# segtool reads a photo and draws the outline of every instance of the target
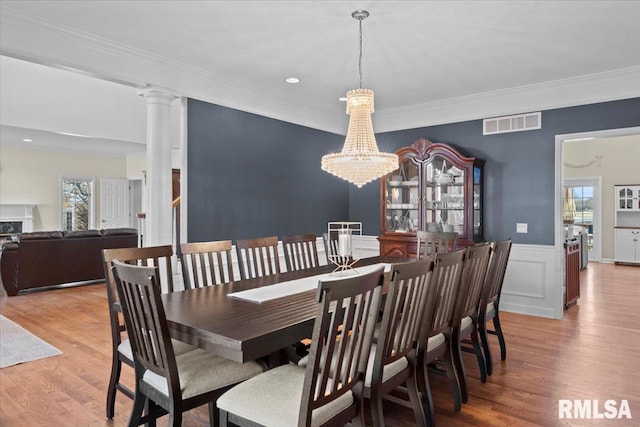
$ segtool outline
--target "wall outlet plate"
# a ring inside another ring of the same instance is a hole
[[[517,223],[516,226],[516,232],[519,233],[528,233],[528,224],[526,223]]]

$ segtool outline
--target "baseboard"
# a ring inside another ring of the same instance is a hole
[[[510,312],[520,314],[530,315],[539,317],[550,318],[555,318],[555,310],[544,307],[537,307],[530,305],[525,304],[509,303],[505,303],[501,301],[500,306],[500,311]]]

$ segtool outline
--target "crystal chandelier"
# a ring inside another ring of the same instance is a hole
[[[338,177],[346,180],[354,184],[359,188],[369,182],[389,173],[399,167],[397,154],[380,152],[378,149],[372,125],[371,115],[374,111],[374,91],[362,88],[362,21],[368,17],[369,13],[363,10],[359,10],[352,13],[352,17],[359,21],[360,44],[359,57],[359,69],[360,85],[358,89],[353,89],[347,93],[346,112],[350,117],[345,143],[341,152],[326,155],[322,157],[322,169]]]

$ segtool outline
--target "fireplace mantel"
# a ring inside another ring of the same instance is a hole
[[[37,205],[34,203],[0,203],[0,222],[22,222],[22,232],[33,232],[33,210]]]

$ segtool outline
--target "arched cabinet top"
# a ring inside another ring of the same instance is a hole
[[[400,149],[396,151],[400,161],[412,158],[418,161],[430,161],[433,156],[440,156],[444,157],[449,161],[459,166],[474,164],[477,166],[481,165],[485,162],[472,157],[467,157],[448,144],[442,143],[437,143],[421,137],[409,146]]]

